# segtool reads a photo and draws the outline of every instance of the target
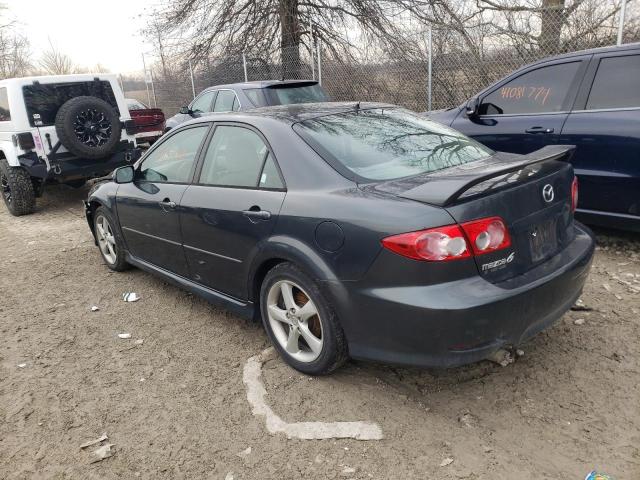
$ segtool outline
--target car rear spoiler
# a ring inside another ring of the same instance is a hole
[[[444,207],[452,204],[471,188],[490,179],[520,170],[531,165],[557,160],[564,161],[570,161],[576,146],[566,145],[550,145],[525,155],[515,155],[498,153],[486,161],[474,162],[438,172],[425,176],[423,183],[398,195],[402,197]]]

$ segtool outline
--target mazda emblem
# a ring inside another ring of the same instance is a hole
[[[543,187],[542,191],[542,195],[545,202],[549,203],[553,201],[555,195],[554,192],[553,186],[549,184],[548,184]]]

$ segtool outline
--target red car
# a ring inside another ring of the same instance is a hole
[[[143,103],[135,99],[126,99],[131,118],[134,123],[134,135],[138,144],[143,143],[153,144],[163,133],[165,128],[165,116],[161,109],[148,107]]]

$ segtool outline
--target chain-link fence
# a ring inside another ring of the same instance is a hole
[[[379,101],[402,105],[417,111],[445,108],[461,104],[473,95],[521,66],[552,55],[616,43],[620,24],[620,3],[593,0],[574,2],[570,8],[557,0],[541,0],[541,6],[501,6],[515,3],[497,0],[488,3],[492,7],[468,12],[465,23],[440,25],[409,24],[405,35],[391,43],[373,39],[357,42],[350,41],[337,45],[316,41],[280,49],[274,53],[250,52],[206,58],[191,68],[187,61],[178,66],[155,63],[153,88],[157,105],[170,116],[189,103],[197,93],[209,86],[246,81],[277,79],[315,79],[320,81],[332,100]],[[627,0],[627,15],[623,25],[622,40],[626,43],[640,40],[640,16],[632,0]]]

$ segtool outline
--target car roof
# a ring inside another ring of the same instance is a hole
[[[261,80],[217,85],[206,88],[205,91],[215,89],[221,89],[225,88],[232,89],[244,89],[267,88],[277,86],[294,85],[314,85],[319,83],[313,80],[298,79],[300,80]]]
[[[614,52],[640,49],[640,42],[626,44],[592,48],[590,49],[580,50],[549,57],[546,57],[537,61],[527,65],[528,66],[534,65],[552,60],[566,59],[578,56]]]
[[[213,120],[220,121],[250,121],[257,118],[270,118],[285,123],[292,124],[323,116],[348,112],[352,111],[376,108],[403,108],[391,104],[372,102],[353,102],[325,102],[294,104],[262,107],[244,111],[219,113],[211,112],[189,121],[181,125],[191,125],[199,123],[209,122]]]
[[[92,81],[96,79],[105,80],[114,82],[117,81],[117,76],[113,74],[96,73],[92,74],[49,75],[11,78],[0,80],[1,84],[12,84],[25,85],[37,82],[44,84],[55,83],[67,83],[87,81]]]

